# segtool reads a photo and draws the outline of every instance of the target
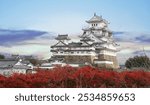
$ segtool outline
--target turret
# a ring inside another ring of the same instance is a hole
[[[91,29],[92,27],[96,28],[102,28],[107,27],[108,22],[101,17],[103,16],[97,16],[95,12],[94,15],[90,20],[86,21],[89,25]]]
[[[59,41],[64,41],[62,42],[70,40],[70,37],[69,39],[68,34],[64,35],[58,35],[55,39]]]

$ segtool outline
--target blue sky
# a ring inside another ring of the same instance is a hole
[[[120,51],[118,54],[120,61],[124,61],[129,57],[133,56],[135,53],[142,52],[143,46],[150,56],[150,12],[149,14],[150,9],[149,4],[150,6],[150,0],[0,0],[0,46],[1,52],[6,52],[24,54],[35,54],[44,58],[50,58],[49,47],[53,42],[52,39],[57,34],[63,34],[78,35],[83,33],[81,29],[87,25],[85,21],[91,18],[95,12],[99,15],[102,15],[104,19],[110,22],[109,28],[113,31],[120,34],[113,34],[116,40],[120,45]]]
[[[111,23],[110,26],[112,30],[119,31],[134,31],[132,32],[143,31],[148,32],[150,28],[150,21],[149,23],[150,16],[150,12],[149,14],[150,9],[149,4],[150,6],[150,1],[148,0],[0,0],[0,27],[3,28],[24,29],[37,29],[56,32],[57,33],[78,33],[80,28],[87,24],[83,23],[90,18],[93,14],[95,12],[99,15],[101,15]],[[72,29],[68,30],[68,27],[72,27]]]

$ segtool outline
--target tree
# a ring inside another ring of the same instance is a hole
[[[32,65],[36,65],[40,64],[40,61],[38,59],[31,58],[33,59],[26,59],[30,61],[30,63],[34,64]]]
[[[5,59],[5,56],[0,54],[0,59]]]
[[[136,67],[139,68],[150,68],[150,59],[146,56],[136,56],[132,58],[130,58],[125,62],[125,66],[130,69],[135,67],[136,69]]]

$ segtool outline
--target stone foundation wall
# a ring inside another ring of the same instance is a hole
[[[109,64],[101,65],[104,66],[114,68],[118,68],[118,64],[117,57],[116,56],[112,56],[108,55],[100,54],[98,57],[99,60],[102,61],[112,61],[113,63],[113,65]]]
[[[94,57],[90,56],[65,56],[64,59],[65,57],[65,61],[63,62],[70,63],[81,63],[82,64],[86,62],[90,63],[94,63],[93,62]]]
[[[95,66],[99,68],[113,68],[115,67],[111,64],[96,64]]]
[[[62,56],[58,56],[60,59],[60,57],[64,58],[64,62],[67,63],[79,63],[83,64],[88,63],[92,64],[95,66],[99,67],[112,68],[118,68],[118,66],[117,57],[115,56],[113,56],[101,54],[98,56],[98,60],[101,61],[112,61],[113,63],[113,65],[111,64],[93,64],[93,60],[94,62],[95,56],[92,56],[88,55],[90,56],[86,55],[82,56],[83,55],[76,55],[72,56],[70,55]]]

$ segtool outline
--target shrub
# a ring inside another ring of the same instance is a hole
[[[1,75],[0,76],[0,87],[2,88],[6,87],[7,88],[106,88],[115,88],[138,87],[136,88],[145,87],[150,87],[150,72],[142,71],[139,70],[135,71],[129,71],[119,72],[99,69],[88,66],[83,67],[79,68],[75,68],[68,66],[64,67],[57,67],[51,70],[44,70],[38,69],[38,72],[34,74],[13,74],[13,75],[9,77],[5,77]]]
[[[126,86],[129,87],[139,87],[137,88],[141,87],[144,88],[145,87],[149,87],[150,85],[150,77],[149,73],[147,73],[143,71],[136,71],[132,72],[128,72],[126,73],[124,78],[126,83]]]
[[[5,56],[0,54],[0,59],[5,59]]]
[[[133,68],[150,68],[150,59],[146,56],[136,56],[132,58],[130,58],[125,62],[125,66],[130,69]]]
[[[6,77],[5,77],[2,75],[0,75],[0,88],[6,87],[5,86]]]

